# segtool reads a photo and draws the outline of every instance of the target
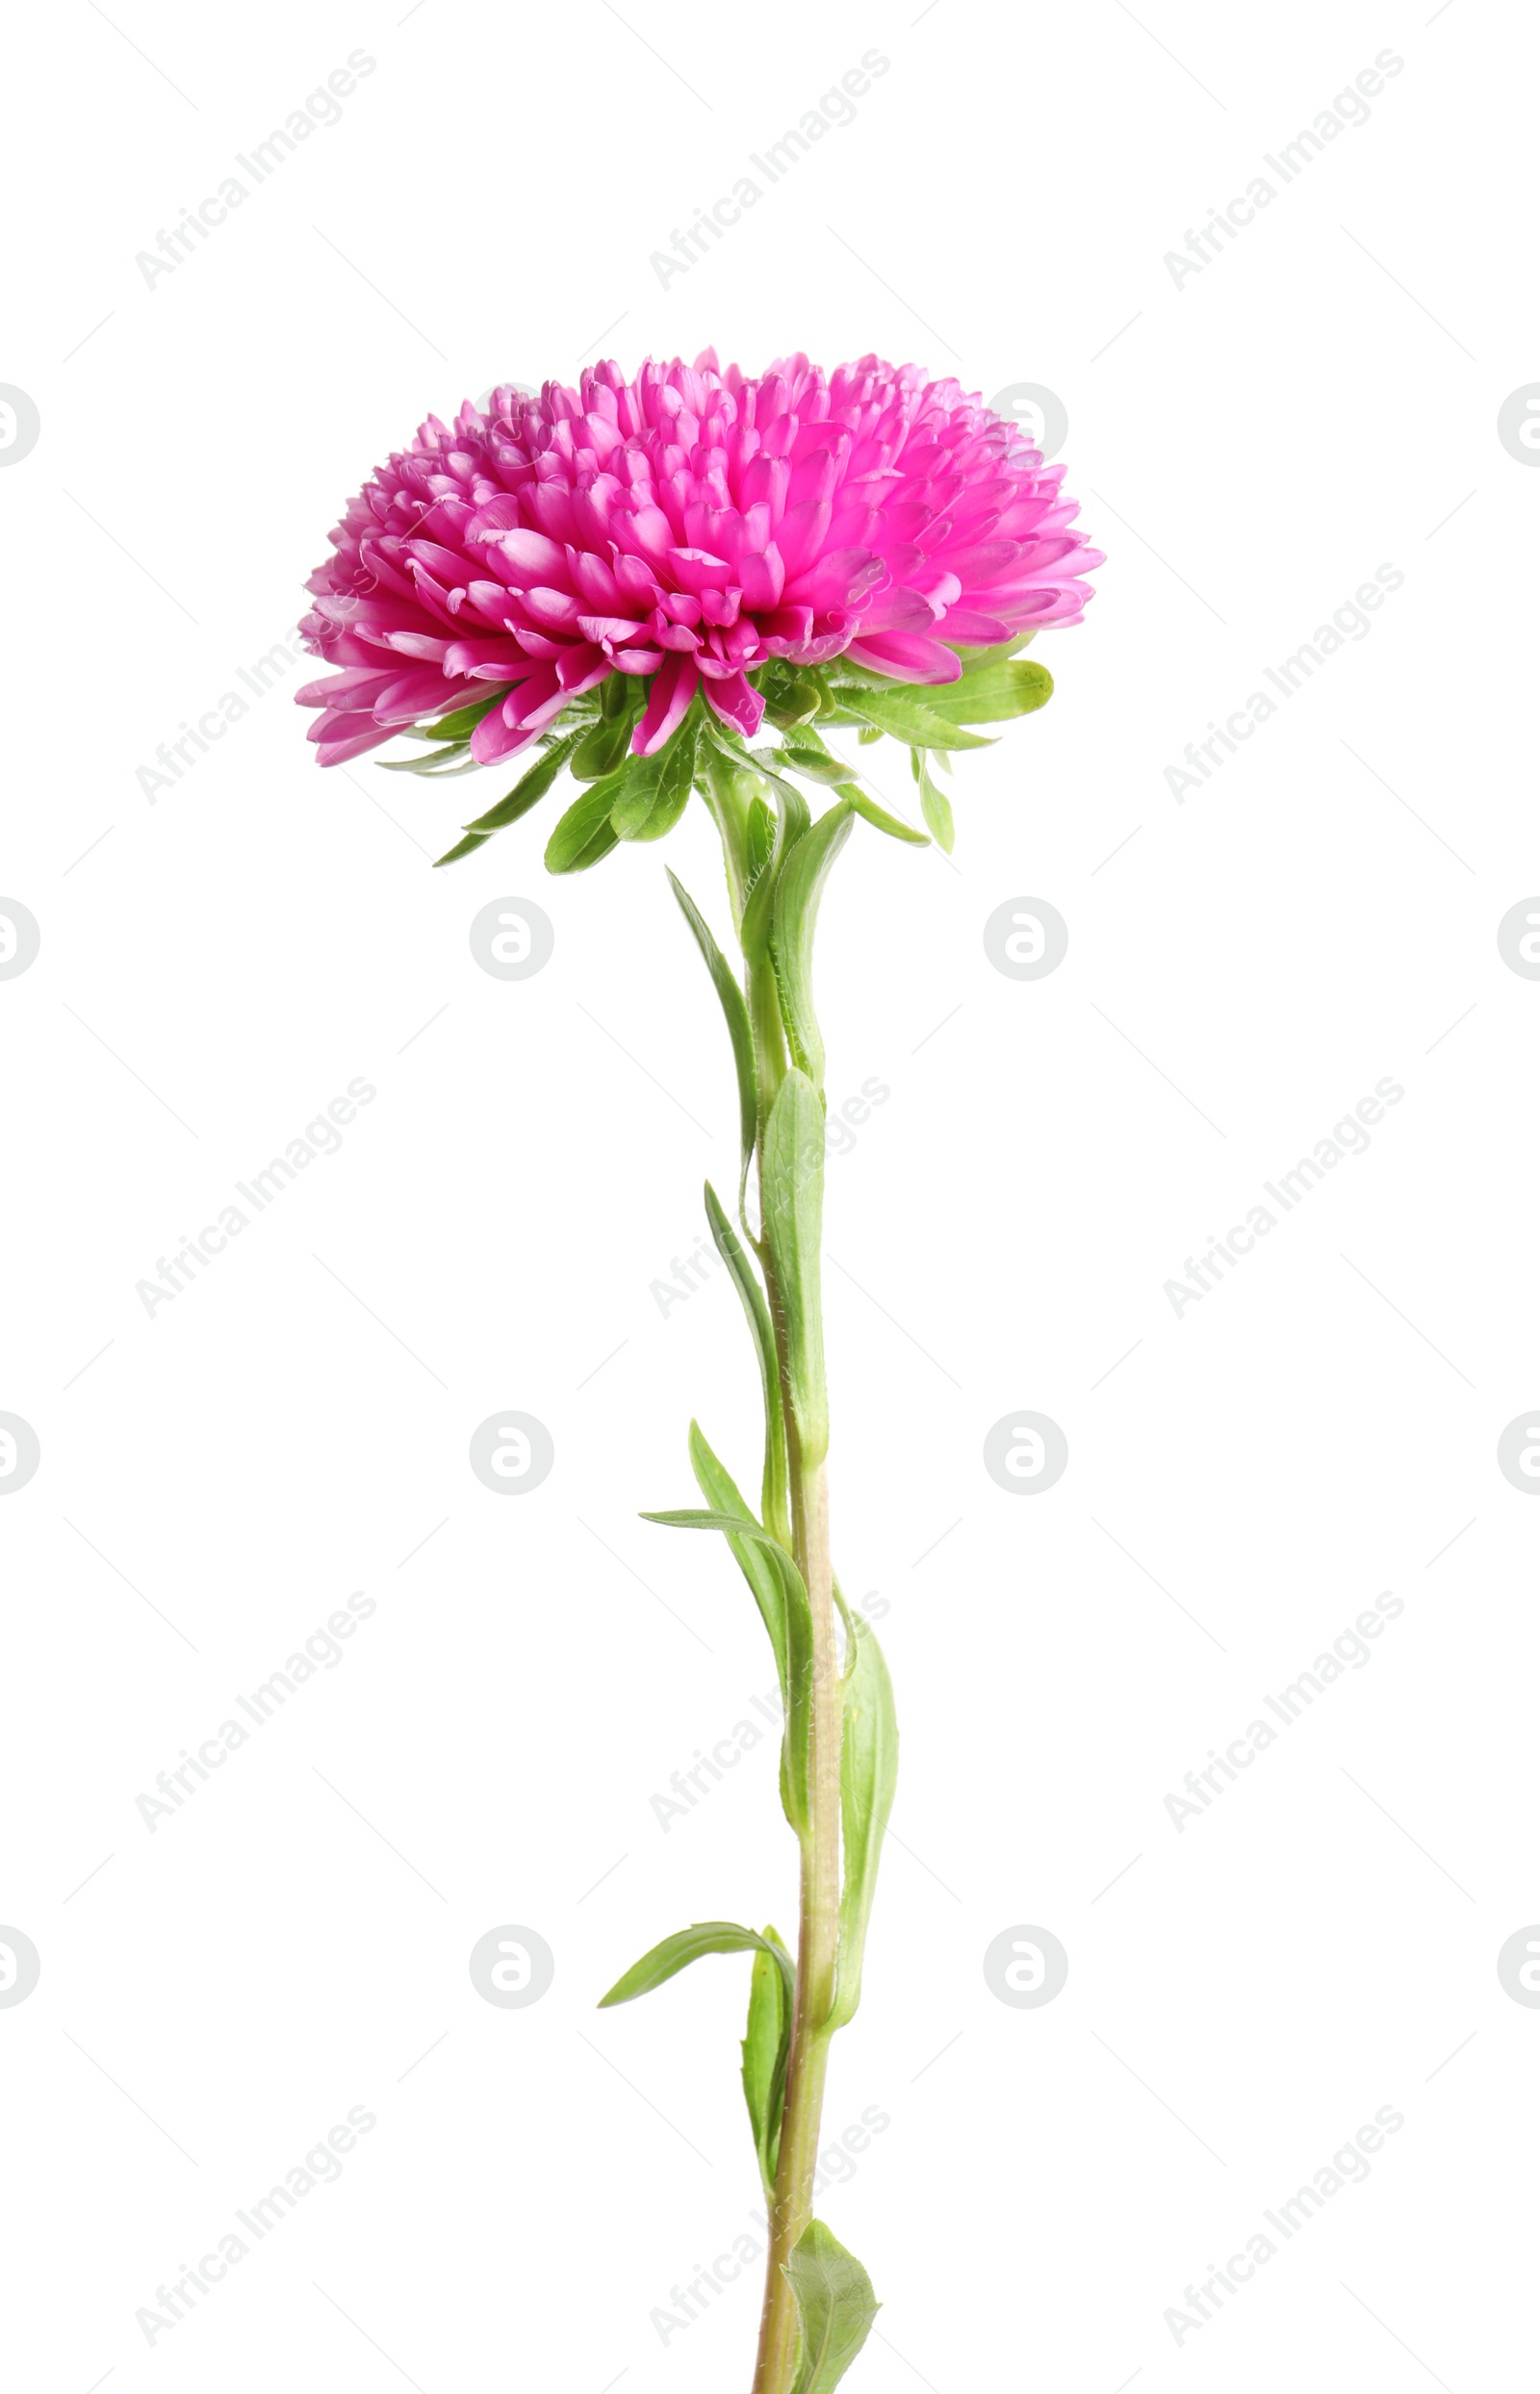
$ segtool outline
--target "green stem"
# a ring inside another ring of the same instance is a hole
[[[783,2266],[809,2221],[832,2026],[839,1924],[841,1699],[835,1636],[826,1474],[822,1458],[804,1458],[787,1381],[785,1310],[766,1241],[758,1243],[781,1367],[781,1408],[786,1434],[792,1516],[792,1549],[808,1594],[813,1638],[809,1822],[801,1845],[801,1892],[795,1995],[775,2191],[770,2206],[765,2289],[753,2394],[790,2394],[797,2357],[798,2316]],[[785,1045],[773,968],[767,957],[750,965],[748,993],[757,1067],[763,1219],[762,1139],[769,1109],[786,1070]]]

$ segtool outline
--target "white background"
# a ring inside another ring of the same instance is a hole
[[[710,2389],[748,2384],[757,2271],[664,2341],[651,2314],[746,2228],[757,2193],[736,2071],[746,1969],[713,1961],[633,2010],[596,2015],[601,1990],[656,1936],[711,1915],[793,1925],[793,1861],[767,1740],[666,1835],[650,1801],[771,1684],[763,1636],[725,1555],[641,1525],[639,1507],[692,1501],[683,1433],[692,1411],[752,1485],[757,1393],[735,1301],[719,1275],[664,1316],[651,1288],[697,1240],[699,1181],[731,1176],[735,1105],[720,1019],[651,848],[566,883],[541,870],[549,809],[446,874],[427,867],[496,787],[317,770],[282,688],[149,804],[137,774],[291,629],[343,501],[429,410],[610,354],[916,358],[988,396],[1031,380],[1064,399],[1069,483],[1108,561],[1085,627],[1040,641],[1057,697],[958,771],[955,865],[857,828],[824,907],[820,996],[835,1103],[874,1076],[892,1092],[828,1173],[835,1558],[882,1615],[906,1745],[860,2016],[835,2048],[830,2136],[875,2106],[891,2124],[820,2205],[886,2304],[851,2383],[884,2393],[1512,2385],[1531,2341],[1537,2018],[1499,1986],[1498,1947],[1536,1917],[1534,1507],[1497,1470],[1499,1432],[1537,1397],[1533,983],[1500,960],[1498,919],[1535,890],[1531,524],[1540,483],[1497,439],[1500,403],[1538,373],[1531,244],[1534,25],[1513,6],[1206,6],[724,10],[314,5],[245,12],[68,0],[15,23],[3,379],[37,401],[40,439],[5,473],[6,893],[40,922],[38,961],[1,987],[9,1226],[0,1404],[36,1427],[42,1465],[3,1506],[3,1919],[41,1952],[37,1993],[0,2015],[13,2381],[31,2389]],[[1180,1835],[1164,1801],[1387,1587],[1405,1604],[1373,1653]],[[358,1587],[378,1609],[327,1669],[153,1834],[135,1803]],[[325,2184],[153,2347],[134,2315],[357,2104],[378,2124]],[[327,1155],[153,1319],[135,1288],[358,1075],[378,1093]],[[662,286],[649,257],[872,49],[889,71],[706,260]],[[1163,1287],[1387,1075],[1405,1098],[1218,1288],[1177,1316]],[[1165,772],[1384,563],[1405,583],[1259,734],[1177,805]],[[1163,2316],[1385,2104],[1405,2126],[1211,2322],[1176,2342]],[[135,260],[357,48],[375,71],[191,257],[149,286]],[[1214,262],[1178,284],[1164,260],[1387,48],[1402,71]],[[517,1504],[472,1478],[471,1430],[509,1405],[551,1426],[555,1470]],[[550,1942],[556,1980],[532,2009],[492,2009],[467,1974],[474,1941],[510,1921]],[[1069,1469],[1027,1503],[985,1476],[984,1433],[1020,1406],[1064,1425]],[[1008,2009],[984,1983],[985,1946],[1022,1921],[1063,1939],[1069,1983],[1045,2010]],[[547,909],[556,952],[534,980],[494,981],[469,952],[470,917],[506,894]],[[982,923],[1024,893],[1063,912],[1068,959],[1037,984],[990,968]],[[708,824],[691,815],[666,856],[726,930]]]

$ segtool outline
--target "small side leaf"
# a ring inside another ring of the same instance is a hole
[[[744,1247],[708,1182],[705,1190],[706,1207],[713,1240],[736,1286],[756,1344],[765,1420],[765,1432],[760,1512],[763,1525],[787,1543],[789,1485],[784,1425],[780,1403],[779,1361],[766,1300]]]
[[[818,1091],[823,1086],[824,1047],[812,1002],[811,959],[819,904],[830,870],[850,834],[857,792],[848,788],[831,809],[788,849],[780,871],[771,922],[771,949],[783,1021],[794,1063]]]
[[[769,1952],[759,1951],[753,1961],[747,2028],[741,2046],[743,2085],[763,2189],[768,2202],[773,2201],[778,2158],[793,2003],[784,1971]],[[772,1926],[765,1927],[764,1943],[784,1951],[783,1942]]]
[[[751,803],[747,816],[747,882],[751,891],[773,853],[775,835],[775,814],[762,798],[757,796]]]
[[[788,1656],[785,1589],[763,1543],[729,1529],[726,1540],[752,1592],[773,1647],[783,1708],[788,1694]],[[731,1516],[752,1521],[752,1515],[730,1473],[716,1455],[696,1422],[691,1421],[689,1436],[690,1456],[697,1482],[717,1523]]]
[[[695,1530],[713,1530],[744,1541],[757,1541],[769,1556],[780,1580],[785,1607],[786,1635],[786,1714],[782,1756],[782,1800],[788,1821],[800,1836],[806,1834],[810,1818],[809,1783],[813,1661],[811,1615],[806,1586],[795,1560],[779,1542],[746,1512],[684,1509],[643,1513],[642,1518],[662,1526]]]
[[[810,1080],[795,1066],[787,1070],[768,1118],[760,1149],[765,1234],[785,1316],[786,1377],[804,1469],[814,1469],[827,1454],[828,1423],[820,1303],[820,1263],[825,1136],[824,1109]]]
[[[777,880],[782,862],[808,829],[811,813],[799,787],[775,767],[774,751],[766,750],[751,755],[741,744],[729,740],[713,720],[703,721],[703,747],[711,747],[740,771],[753,772],[769,785],[777,807],[772,851],[755,875],[744,907],[739,935],[745,955],[755,961],[761,955],[768,934]]]
[[[835,1998],[830,2021],[832,2028],[845,2025],[860,2003],[863,1952],[884,1838],[892,1805],[897,1775],[898,1735],[891,1681],[874,1631],[862,1618],[846,1614],[853,1648],[844,1684],[841,1763],[842,1880]]]
[[[919,788],[922,813],[938,846],[949,856],[953,850],[955,835],[952,809],[949,801],[931,777],[926,751],[911,747],[911,754],[912,770]]]
[[[735,1066],[740,1106],[739,1204],[741,1209],[757,1135],[757,1102],[753,1037],[745,996],[707,923],[677,877],[669,870],[670,885],[706,962],[725,1015]]]
[[[845,784],[842,792],[856,812],[877,829],[889,837],[910,844],[931,844],[928,836],[889,812],[854,784]]]
[[[788,769],[808,780],[832,786],[836,786],[849,779],[849,768],[842,759],[831,752],[818,734],[809,727],[802,727],[788,733],[783,739],[779,755]]]
[[[879,2307],[865,2269],[845,2250],[820,2221],[811,2220],[783,2266],[797,2304],[802,2334],[794,2394],[831,2394],[863,2346]]]
[[[607,2008],[630,2001],[663,1984],[693,1962],[706,1956],[748,1950],[770,1955],[790,1983],[792,1966],[783,1948],[769,1944],[756,1932],[731,1922],[711,1921],[695,1924],[663,1940],[634,1964],[601,1999],[599,2008]]]

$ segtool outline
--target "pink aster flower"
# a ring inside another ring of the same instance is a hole
[[[940,684],[959,679],[958,647],[992,647],[1047,626],[1078,623],[1091,589],[1081,576],[1104,560],[1073,525],[1078,509],[1023,432],[948,381],[868,355],[827,375],[799,353],[753,379],[706,351],[695,365],[646,363],[629,382],[612,362],[584,373],[578,390],[548,382],[536,399],[501,386],[484,413],[467,402],[450,428],[434,417],[370,479],[331,536],[337,553],[309,579],[316,605],[301,626],[307,645],[335,670],[298,692],[298,703],[323,709],[310,733],[322,765],[342,762],[418,724],[504,692],[473,732],[472,758],[490,764],[534,742],[573,701],[616,674],[647,678],[648,696],[630,741],[635,754],[654,755],[680,724],[698,688],[725,728],[756,734],[765,704],[751,677],[772,659],[817,666],[836,656],[899,682]]]

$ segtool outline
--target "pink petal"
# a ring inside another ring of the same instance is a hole
[[[707,681],[705,685],[706,701],[723,721],[747,738],[752,738],[758,731],[764,709],[764,699],[739,672],[730,680]]]
[[[780,604],[784,583],[784,570],[778,547],[772,543],[761,552],[742,555],[736,570],[744,606],[756,611],[773,609]]]
[[[539,726],[510,726],[504,721],[503,710],[496,708],[481,719],[472,734],[471,752],[473,759],[481,765],[494,763],[526,746],[537,734]]]
[[[529,662],[516,642],[510,639],[486,638],[458,641],[449,647],[444,660],[445,668],[449,673],[474,679],[513,681],[524,678],[530,670]]]
[[[341,764],[372,749],[397,735],[391,727],[350,733],[346,735],[319,743],[317,750],[318,762],[322,766]]]
[[[939,684],[958,681],[962,670],[961,659],[937,639],[905,632],[881,632],[868,641],[863,637],[852,642],[847,652],[852,661],[888,677],[930,684]]]
[[[631,751],[638,756],[649,756],[663,745],[684,717],[700,678],[693,657],[669,656],[654,676],[646,710],[632,736]]]

